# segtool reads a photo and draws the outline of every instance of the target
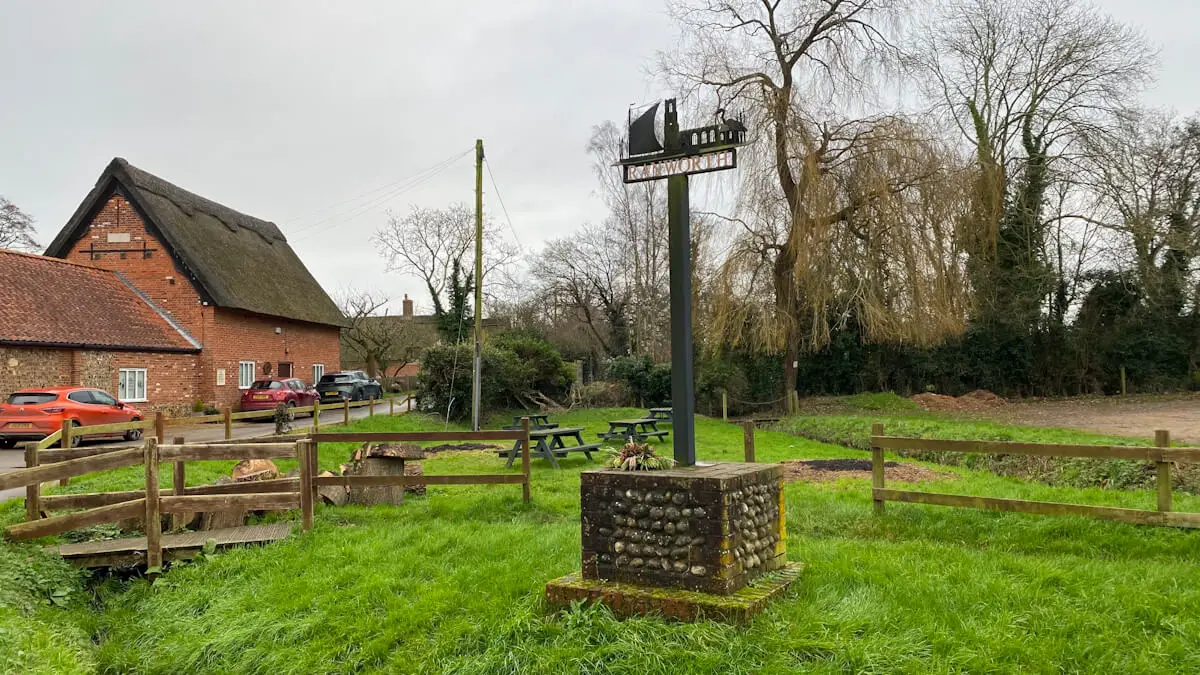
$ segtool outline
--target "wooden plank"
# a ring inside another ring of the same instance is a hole
[[[274,410],[261,410],[259,411],[244,411],[229,414],[232,420],[255,419],[262,419],[274,417]]]
[[[224,415],[219,413],[210,415],[169,418],[165,421],[166,427],[186,426],[211,423],[220,422],[224,421]]]
[[[139,464],[143,461],[143,448],[127,448],[95,456],[76,459],[0,474],[0,490],[22,487],[35,483],[47,482],[89,473]]]
[[[1072,445],[980,441],[974,440],[920,439],[899,437],[873,436],[870,443],[883,449],[901,449],[971,453],[1014,454],[1040,456],[1065,456],[1104,459],[1125,459],[1143,461],[1156,461],[1167,453],[1158,448],[1126,446]]]
[[[290,458],[295,456],[295,443],[223,444],[206,445],[174,445],[162,446],[160,456],[163,461],[183,460],[188,461],[258,459]]]
[[[1171,461],[1158,461],[1156,465],[1156,477],[1157,509],[1161,512],[1168,512],[1172,510],[1171,471]],[[1171,443],[1169,430],[1156,430],[1155,435],[1155,446],[1162,448],[1169,448]]]
[[[46,449],[57,443],[61,440],[61,428],[37,442],[39,450]]]
[[[487,430],[477,432],[455,431],[433,432],[381,432],[359,433],[317,433],[312,435],[313,440],[320,443],[343,442],[405,442],[450,441],[505,440],[519,440],[524,437],[521,431]]]
[[[74,529],[132,518],[143,517],[145,513],[145,499],[137,499],[94,509],[47,518],[11,526],[6,529],[6,535],[13,540],[25,540],[63,533]],[[139,447],[138,452],[143,452]]]
[[[137,429],[148,429],[153,427],[153,421],[141,420],[134,422],[116,423],[100,425],[78,426],[72,428],[72,435],[76,437],[103,434],[109,434],[127,431]]]
[[[146,536],[146,563],[148,568],[162,567],[161,498],[159,492],[159,464],[158,441],[154,437],[145,441],[145,473],[146,487],[144,531]],[[164,430],[161,425],[162,417],[156,418],[156,431]]]
[[[363,487],[413,485],[480,485],[503,484],[520,484],[525,480],[522,474],[480,474],[478,475],[434,475],[412,476],[318,476],[313,478],[313,483],[318,486],[334,486]]]
[[[291,532],[291,524],[286,522],[215,530],[163,535],[162,540],[163,551],[203,547],[210,538],[219,547],[279,540],[288,537]],[[63,557],[69,559],[98,555],[127,554],[146,551],[146,537],[129,537],[119,539],[77,543],[46,547],[47,551],[57,553]]]
[[[287,510],[299,508],[300,492],[260,492],[245,494],[192,495],[161,497],[161,509],[163,513],[182,513],[206,511],[241,510]]]
[[[41,509],[48,511],[74,509],[87,509],[116,504],[145,497],[144,489],[118,492],[86,493],[40,496]],[[269,492],[285,492],[298,491],[300,487],[300,478],[282,478],[269,480],[231,483],[185,487],[183,495],[247,494]],[[172,490],[160,490],[160,496],[171,496],[176,493]]]
[[[279,492],[293,492],[298,490],[300,486],[300,478],[280,478],[268,480],[251,481],[189,487],[185,489],[184,495],[213,495]]]
[[[56,463],[72,459],[76,459],[107,454],[128,448],[116,447],[118,448],[99,446],[101,447],[78,447],[67,449],[52,449],[42,450],[38,453],[42,464]]]
[[[69,494],[61,495],[47,495],[41,497],[41,506],[45,511],[75,509],[87,509],[111,505],[144,498],[145,494],[144,490],[133,490],[117,492]]]
[[[26,486],[26,497],[25,501],[26,515],[26,521],[34,521],[40,519],[41,515],[40,492],[40,482],[35,482]],[[39,466],[39,450],[36,443],[28,443],[25,447],[25,458],[26,468],[33,468]]]
[[[874,489],[873,496],[880,499],[913,503],[1059,516],[1077,516],[1143,525],[1165,525],[1200,528],[1200,514],[1171,513],[1123,508],[981,497],[884,489]]]

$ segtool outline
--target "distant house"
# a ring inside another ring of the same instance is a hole
[[[341,369],[339,334],[347,320],[302,263],[275,224],[252,217],[185,190],[116,158],[108,165],[93,188],[45,252],[48,256],[111,272],[186,341],[194,362],[190,378],[148,360],[140,364],[126,359],[110,373],[113,392],[130,400],[145,400],[151,408],[177,408],[198,400],[216,406],[235,405],[253,379],[270,376],[289,376],[315,382],[323,372]],[[62,293],[79,293],[76,308],[82,322],[99,321],[95,309],[83,303],[100,301],[91,293],[67,286]],[[68,321],[73,312],[64,309],[60,320]],[[93,324],[84,323],[80,330],[85,334]]]
[[[344,332],[342,338],[342,361],[345,368],[363,370],[377,377],[410,379],[415,377],[420,371],[419,357],[422,352],[439,341],[435,315],[414,315],[414,302],[405,294],[402,303],[402,315],[368,316],[358,319],[363,325]],[[361,352],[354,338],[355,330],[373,337],[375,342],[387,343],[387,363],[376,363],[374,359]]]

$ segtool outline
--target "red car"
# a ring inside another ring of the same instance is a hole
[[[279,403],[284,403],[290,408],[312,406],[318,397],[316,390],[297,378],[274,378],[254,381],[249,388],[242,393],[240,407],[241,411],[268,410],[274,410]]]
[[[144,419],[142,412],[99,389],[80,387],[50,387],[52,388],[21,391],[9,395],[7,401],[0,404],[0,448],[12,448],[19,441],[37,441],[61,429],[64,419],[69,419],[76,426],[86,426],[130,422]],[[139,440],[142,435],[141,430],[131,430],[123,433],[95,435],[101,437],[123,436],[127,440]],[[80,440],[80,436],[71,436],[74,442]]]

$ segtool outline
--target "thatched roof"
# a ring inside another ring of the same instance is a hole
[[[66,257],[70,248],[83,234],[89,222],[114,192],[119,192],[133,204],[151,231],[167,244],[175,260],[191,277],[206,300],[217,306],[320,324],[346,325],[345,318],[288,244],[283,234],[274,223],[252,217],[190,192],[131,165],[124,158],[114,158],[91,191],[47,250],[47,256]]]

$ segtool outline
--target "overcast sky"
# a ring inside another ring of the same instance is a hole
[[[585,148],[592,126],[606,119],[623,119],[627,105],[661,95],[648,76],[657,50],[671,45],[674,31],[658,0],[512,0],[481,2],[213,2],[0,0],[0,192],[36,219],[43,245],[53,238],[114,156],[227,206],[278,223],[306,264],[330,293],[351,284],[417,298],[419,308],[430,304],[415,279],[387,272],[368,238],[386,219],[385,211],[473,200],[474,174],[469,154],[432,175],[421,172],[469,149],[481,137],[519,242],[527,251],[604,215]],[[1162,69],[1145,102],[1188,113],[1200,110],[1200,73],[1194,49],[1200,42],[1200,0],[1101,0],[1103,9],[1140,28],[1161,53]],[[485,200],[495,224],[506,227],[492,188],[485,180]]]

